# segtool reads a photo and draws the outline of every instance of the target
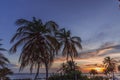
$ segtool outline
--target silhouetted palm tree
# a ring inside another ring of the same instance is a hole
[[[116,65],[116,63],[117,61],[112,58],[108,57],[105,57],[103,62],[105,66],[105,68],[106,68],[108,72],[113,74],[113,80],[114,80],[114,73]]]
[[[82,49],[81,42],[81,38],[76,36],[71,36],[71,32],[70,31],[66,31],[66,29],[64,28],[62,29],[60,29],[59,32],[56,32],[56,36],[60,44],[60,48],[59,46],[60,50],[61,52],[62,50],[62,55],[65,56],[66,56],[66,57],[67,62],[70,56],[72,63],[73,61],[73,57],[77,57],[78,55],[78,50],[81,49]]]
[[[51,21],[49,21],[44,24],[43,24],[41,20],[36,20],[36,18],[33,18],[33,21],[29,21],[24,19],[20,19],[16,21],[16,24],[21,27],[17,29],[16,33],[11,40],[11,43],[15,42],[15,44],[11,47],[10,51],[11,53],[15,53],[16,52],[18,47],[22,45],[21,53],[19,59],[20,64],[21,62],[20,70],[23,70],[25,66],[30,66],[30,71],[32,72],[34,66],[37,66],[37,72],[35,78],[36,79],[39,73],[39,70],[40,66],[44,65],[46,69],[46,79],[48,79],[48,69],[50,65],[51,65],[56,52],[57,52],[58,48],[58,44],[59,44],[54,36],[54,34],[57,30],[58,26],[55,22]]]
[[[60,48],[62,51],[63,56],[67,56],[66,60],[67,58],[67,62],[69,57],[70,57],[73,62],[73,57],[79,56],[78,55],[78,50],[76,49],[82,49],[81,42],[81,41],[80,37],[74,36],[72,38],[71,33],[70,31],[66,31],[64,27],[63,29],[60,29],[60,31],[56,33],[56,37],[57,37],[59,41],[61,46],[60,47]]]
[[[59,70],[56,72],[65,73],[66,73],[67,67],[68,66],[64,63],[62,63]]]
[[[68,72],[67,70],[68,74],[69,72],[74,71],[78,68],[76,63],[73,61],[67,61],[67,68]]]
[[[64,73],[69,73],[76,70],[79,70],[79,68],[75,62],[71,61],[67,61],[66,63],[62,63],[60,69],[57,71],[60,71]]]

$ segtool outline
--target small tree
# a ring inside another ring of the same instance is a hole
[[[79,66],[76,66],[78,65],[74,62],[70,60],[70,61],[65,62],[67,63],[62,63],[60,69],[58,71],[65,73],[70,73],[74,71],[79,70]]]
[[[97,74],[98,74],[97,70],[93,69],[91,69],[89,73],[91,74],[89,75],[93,75],[93,77]]]
[[[114,80],[114,74],[117,61],[114,59],[110,57],[105,57],[103,62],[105,67],[109,73],[113,75],[113,80]]]

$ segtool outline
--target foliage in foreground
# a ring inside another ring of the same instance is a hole
[[[12,75],[13,73],[10,69],[6,68],[2,68],[1,70],[0,68],[0,80],[9,80],[9,77],[6,75]]]
[[[26,79],[13,79],[16,80],[33,80],[29,78],[24,78]]]
[[[10,63],[8,59],[4,56],[2,52],[4,51],[8,51],[7,50],[1,47],[2,45],[0,42],[0,80],[10,80],[8,76],[13,74],[13,72],[8,68],[7,67],[8,63]],[[2,40],[3,39],[0,39],[1,42]]]
[[[67,74],[54,74],[51,76],[50,76],[48,80],[76,80],[74,79],[79,80],[108,80],[110,79],[99,76],[95,76],[90,78],[85,75],[81,75],[83,74],[79,71],[75,71]],[[75,77],[74,78],[74,76],[75,76]]]
[[[77,78],[77,79],[86,79],[87,80],[87,76],[82,76],[80,71],[74,71],[66,74],[53,74],[52,76],[50,76],[48,80],[61,80],[62,79],[62,80],[67,80],[68,78],[69,80],[74,80],[74,78]],[[76,76],[75,75],[76,75]],[[75,76],[75,77],[74,77]]]
[[[58,72],[66,74],[71,73],[71,70],[73,72],[74,71],[78,71],[80,67],[76,65],[78,64],[76,63],[75,62],[70,60],[70,61],[65,62],[67,63],[62,63],[59,70],[58,71]],[[80,72],[80,71],[79,70],[79,72]]]
[[[91,80],[110,80],[107,78],[105,78],[101,76],[95,76],[95,77],[88,79]]]

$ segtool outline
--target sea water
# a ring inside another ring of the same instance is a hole
[[[34,79],[35,75],[35,73],[29,74],[31,73],[16,73],[14,74],[10,76],[9,76],[11,80],[18,79],[26,79],[26,78],[30,79]],[[46,73],[40,73],[38,76],[38,78],[40,78],[44,79],[46,75],[44,74]],[[115,74],[115,77],[118,79],[116,80],[120,80],[120,74]],[[98,76],[106,76],[103,74],[98,74]],[[88,74],[84,74],[82,75],[90,76],[90,74],[86,73]],[[49,76],[53,74],[51,73],[48,74]]]
[[[35,73],[29,74],[31,73],[16,73],[14,74],[10,76],[9,76],[11,80],[18,79],[34,79],[35,75]],[[45,78],[46,74],[45,76],[45,73],[40,73],[38,76],[38,78]],[[51,75],[50,73],[49,76]]]

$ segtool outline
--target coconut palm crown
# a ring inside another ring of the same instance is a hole
[[[15,34],[12,38],[10,42],[15,44],[11,47],[10,51],[11,53],[15,53],[17,51],[18,47],[19,47],[23,46],[22,47],[20,54],[19,61],[21,65],[20,68],[20,70],[23,70],[25,67],[30,66],[30,70],[32,73],[33,67],[37,67],[37,72],[35,78],[36,79],[38,75],[39,71],[39,68],[43,65],[47,68],[46,71],[46,77],[48,77],[48,71],[49,65],[50,67],[52,63],[56,53],[57,53],[58,47],[57,47],[59,44],[55,37],[54,38],[54,34],[57,30],[58,26],[55,22],[51,21],[49,21],[44,24],[43,23],[39,18],[38,20],[34,17],[32,21],[31,21],[24,19],[18,19],[16,22],[17,25],[20,26],[17,30]]]
[[[77,57],[78,55],[78,50],[82,49],[81,42],[81,38],[76,36],[71,36],[71,33],[68,29],[68,31],[64,28],[62,29],[60,29],[59,32],[56,33],[56,36],[60,44],[60,48],[61,50],[59,51],[62,51],[63,56],[66,56],[67,61],[70,56],[71,60],[73,60],[73,57]]]

